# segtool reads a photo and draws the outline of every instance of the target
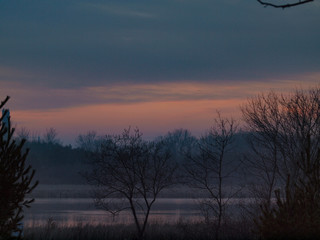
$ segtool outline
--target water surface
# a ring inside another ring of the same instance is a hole
[[[124,211],[114,218],[113,218],[111,214],[103,210],[95,208],[92,199],[88,198],[39,198],[33,203],[31,208],[26,210],[25,214],[24,225],[26,226],[33,226],[44,225],[53,221],[57,224],[67,226],[71,226],[81,224],[89,224],[93,225],[104,224],[117,224],[121,223],[126,224],[134,223],[129,209]],[[149,218],[150,222],[167,223],[174,223],[181,220],[188,221],[199,221],[202,217],[196,199],[174,198],[159,198],[154,204]]]

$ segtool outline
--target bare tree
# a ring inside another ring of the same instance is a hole
[[[283,2],[284,1],[278,1],[278,2],[282,2],[281,3],[276,3],[277,1],[271,1],[267,1],[257,0],[259,3],[266,7],[270,6],[276,8],[280,8],[284,9],[286,8],[293,7],[304,4],[315,1],[313,0],[296,0],[292,2],[284,3]]]
[[[215,239],[219,239],[222,222],[226,216],[225,215],[225,211],[229,200],[233,197],[236,192],[231,193],[224,189],[224,184],[227,179],[231,177],[235,170],[230,161],[227,160],[227,155],[233,148],[234,135],[237,131],[237,125],[233,119],[223,119],[219,114],[218,118],[214,120],[214,125],[208,133],[200,139],[193,150],[186,153],[186,162],[185,167],[187,174],[186,176],[187,182],[192,188],[199,190],[207,196],[206,198],[200,200],[200,206],[202,210],[204,210],[206,222],[211,224],[215,223]]]
[[[99,141],[100,139],[95,131],[90,131],[86,134],[81,134],[77,137],[76,142],[77,146],[82,149],[83,149],[88,152],[94,152],[99,145]]]
[[[125,209],[131,211],[137,230],[137,237],[140,239],[144,238],[147,225],[151,209],[162,190],[167,188],[174,184],[174,173],[176,169],[176,165],[170,161],[170,155],[162,142],[147,142],[142,139],[142,135],[137,128],[132,134],[130,128],[123,131],[122,135],[107,136],[102,140],[89,161],[93,169],[89,174],[85,174],[89,184],[92,184],[95,188],[95,202],[97,206],[109,212],[114,216]]]
[[[281,106],[281,96],[279,96],[273,92],[271,92],[266,95],[260,95],[249,100],[247,104],[242,109],[244,119],[247,124],[249,133],[248,140],[251,149],[251,153],[247,153],[245,160],[247,169],[254,178],[253,193],[255,198],[259,201],[263,201],[263,204],[270,206],[272,197],[274,197],[274,191],[278,181],[286,179],[281,175],[279,175],[279,164],[281,156],[280,143],[281,136],[280,135],[282,118],[283,106]]]
[[[25,139],[21,140],[18,144],[13,138],[15,129],[11,127],[11,123],[8,109],[4,109],[0,120],[1,129],[0,127],[0,240],[13,239],[21,239],[21,222],[23,218],[23,209],[30,206],[34,199],[25,199],[27,194],[28,194],[37,186],[38,182],[32,182],[35,172],[30,165],[27,165],[26,160],[29,150],[23,151]],[[9,97],[7,97],[4,101],[0,103],[0,108],[1,110],[7,101],[8,101]],[[11,237],[12,233],[18,233],[17,237]]]
[[[56,144],[60,143],[60,142],[57,137],[58,134],[56,129],[54,128],[48,128],[50,129],[46,129],[46,131],[44,135],[43,136],[43,141],[46,143],[52,144]]]
[[[181,163],[183,162],[184,158],[184,153],[188,151],[188,149],[191,149],[196,141],[197,141],[196,137],[192,136],[191,132],[189,130],[185,129],[176,129],[175,131],[169,132],[164,136],[160,137],[159,140],[163,141],[167,146],[167,147],[170,151],[171,156],[176,162]]]
[[[261,193],[265,198],[261,204],[262,216],[257,221],[260,232],[264,237],[269,234],[273,237],[279,237],[276,235],[291,235],[289,229],[294,229],[294,234],[310,234],[306,230],[305,226],[309,224],[319,230],[320,216],[320,206],[314,202],[320,201],[319,191],[320,187],[320,88],[315,88],[308,91],[301,90],[297,90],[293,93],[288,95],[281,95],[272,92],[266,95],[260,95],[250,100],[242,109],[244,117],[251,132],[251,141],[252,155],[246,157],[249,163],[257,177],[260,177]],[[272,198],[277,198],[277,205],[275,206],[270,203]],[[320,233],[316,233],[318,238]],[[303,216],[300,212],[304,212]]]
[[[23,139],[26,139],[24,140],[29,141],[30,137],[30,132],[27,128],[23,127],[22,127],[18,129],[17,132],[17,140],[20,141]]]

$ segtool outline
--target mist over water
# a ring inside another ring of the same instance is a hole
[[[68,199],[64,198],[60,199],[52,198],[46,198],[44,199],[38,199],[34,204],[32,209],[26,211],[25,220],[25,226],[27,227],[47,224],[50,219],[60,225],[67,226],[72,226],[80,224],[98,225],[101,224],[107,225],[118,224],[132,224],[133,220],[131,214],[128,210],[122,212],[114,218],[108,213],[103,210],[96,209],[91,198],[74,198]],[[171,199],[159,199],[155,204],[152,212],[150,216],[150,221],[160,223],[175,223],[182,219],[186,221],[200,221],[200,212],[194,199]]]
[[[80,224],[97,225],[130,224],[134,224],[132,216],[129,210],[125,210],[114,217],[109,213],[101,209],[96,209],[93,203],[93,200],[89,198],[41,198],[36,200],[32,208],[26,210],[24,222],[25,227],[45,226],[50,221],[62,226],[76,226]],[[178,221],[189,222],[198,222],[203,221],[203,214],[199,208],[199,199],[193,198],[159,198],[156,202],[150,216],[150,223],[167,223],[172,224],[180,222]],[[231,200],[229,207],[230,211],[232,210],[232,218],[239,217],[239,211],[233,211],[241,205],[250,203],[254,200],[247,198],[235,198]],[[138,214],[142,214],[141,210]]]

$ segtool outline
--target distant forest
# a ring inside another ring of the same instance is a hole
[[[83,184],[84,182],[80,174],[79,174],[84,168],[84,160],[85,155],[83,150],[78,148],[72,148],[72,145],[65,146],[60,143],[50,143],[42,141],[30,141],[25,144],[25,147],[30,149],[29,153],[28,158],[29,163],[36,169],[36,174],[35,178],[39,180],[40,184]]]
[[[28,135],[18,136],[17,140],[23,137],[28,140],[25,145],[25,147],[30,149],[28,156],[28,162],[36,170],[36,174],[35,178],[42,184],[86,184],[86,180],[81,175],[81,173],[87,170],[89,166],[87,163],[88,157],[88,146],[80,143],[79,139],[87,138],[94,133],[89,133],[85,135],[79,135],[78,140],[78,144],[74,147],[70,145],[64,145],[56,136],[54,129],[50,129],[51,135],[53,136],[49,137],[50,133],[48,133],[43,137],[35,137],[31,139]],[[181,149],[191,147],[189,146],[192,142],[200,140],[185,129],[177,129],[162,136],[156,137],[153,141],[157,141],[161,139],[166,141],[171,155],[172,155],[171,160],[182,164],[184,160],[184,157]],[[246,140],[247,133],[237,133],[234,138],[235,139],[234,148],[231,154],[227,155],[228,161],[233,163],[229,165],[230,169],[241,165],[242,154],[248,148]],[[247,180],[244,172],[240,168],[236,175],[234,175],[237,183],[243,183]],[[98,139],[99,139],[99,136],[93,136]],[[243,180],[239,182],[239,177]]]

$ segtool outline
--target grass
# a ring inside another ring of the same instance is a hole
[[[101,240],[132,240],[136,239],[135,230],[135,225],[130,225],[119,224],[117,225],[101,225],[95,226],[88,224],[84,225],[80,223],[76,226],[60,226],[49,219],[46,225],[42,226],[37,226],[25,228],[25,240]],[[150,224],[147,229],[145,236],[146,239],[159,240],[205,240],[214,239],[214,228],[208,224],[202,223],[189,223],[180,221],[175,224],[157,223]],[[229,240],[233,239],[235,240],[254,239],[254,236],[251,231],[249,226],[244,222],[238,222],[240,221],[231,223],[222,227],[221,232],[221,239]]]

